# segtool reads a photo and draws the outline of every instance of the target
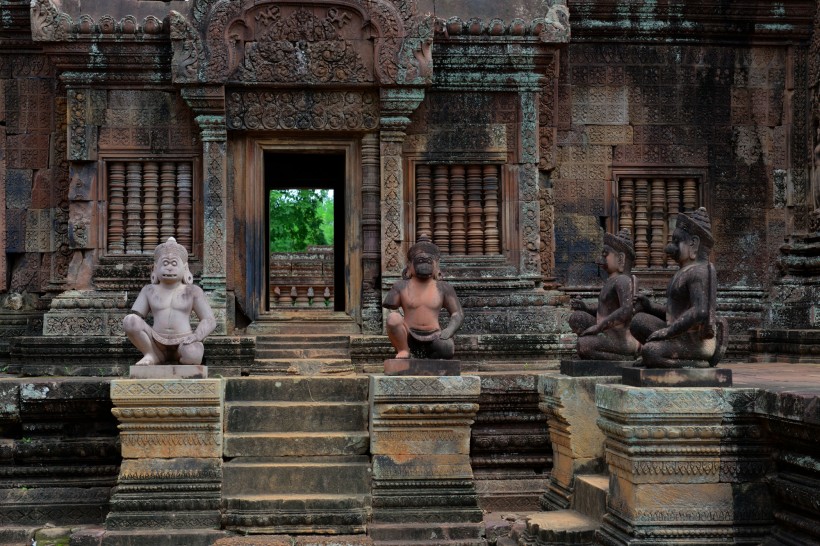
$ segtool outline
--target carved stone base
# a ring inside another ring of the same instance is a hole
[[[622,368],[633,366],[634,361],[596,360],[561,360],[560,365],[560,374],[572,377],[603,376],[613,376],[620,375]]]
[[[163,546],[209,546],[221,538],[227,536],[227,532],[212,530],[184,530],[166,529],[164,530],[141,530],[119,531],[107,531],[102,539],[101,546],[133,546],[140,545]],[[77,542],[84,546],[93,544],[90,542]],[[72,535],[72,545],[75,539]],[[99,543],[93,542],[94,546]]]
[[[770,465],[770,453],[754,408],[757,391],[753,389],[708,388],[638,388],[620,385],[598,385],[596,400],[601,417],[598,422],[606,437],[606,459],[611,477],[607,511],[597,537],[599,543],[610,546],[757,544],[769,533],[773,519],[771,501],[765,481]]]
[[[480,392],[480,378],[476,376],[444,377],[405,376],[401,377],[374,376],[371,380],[371,447],[373,471],[372,505],[373,509],[372,524],[368,527],[370,536],[376,541],[398,540],[408,544],[440,544],[442,540],[459,539],[459,544],[485,544],[483,537],[482,513],[478,506],[470,460],[470,428],[478,408],[477,402]]]
[[[426,359],[410,358],[408,359],[389,359],[384,361],[384,374],[390,376],[461,376],[461,364],[459,360]]]
[[[207,379],[208,375],[208,367],[201,365],[191,365],[168,364],[164,365],[138,366],[131,366],[129,377],[132,379]]]
[[[539,391],[541,395],[540,409],[546,414],[553,455],[553,465],[547,490],[541,499],[541,507],[546,510],[559,510],[569,508],[573,496],[575,475],[601,473],[604,469],[604,433],[597,427],[598,412],[595,403],[595,390],[597,385],[616,384],[620,381],[620,376],[577,377],[542,375],[539,379]]]
[[[664,369],[624,368],[622,375],[622,384],[636,387],[732,387],[732,369],[720,368],[686,368]]]
[[[120,422],[123,463],[111,501],[111,511],[106,519],[106,529],[115,531],[130,530],[192,529],[196,530],[219,529],[222,475],[222,389],[221,380],[157,379],[112,380],[110,396],[116,407],[111,411]]]

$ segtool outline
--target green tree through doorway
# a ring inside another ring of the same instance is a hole
[[[334,245],[334,190],[306,189],[285,189],[283,190],[270,190],[269,207],[270,252],[304,252],[308,246],[317,246]]]

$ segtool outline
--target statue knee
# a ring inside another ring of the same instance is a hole
[[[393,311],[388,315],[387,322],[387,327],[393,329],[402,326],[404,323],[404,318],[399,312]]]
[[[138,316],[134,314],[129,314],[124,317],[123,322],[123,328],[126,334],[136,333],[142,330],[145,323],[143,319]]]
[[[201,342],[194,342],[187,345],[180,345],[178,349],[180,364],[191,365],[197,365],[201,364],[204,354],[204,344]]]

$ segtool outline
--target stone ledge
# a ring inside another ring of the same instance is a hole
[[[732,374],[731,369],[723,368],[684,368],[662,369],[630,368],[623,368],[622,375],[622,381],[624,385],[636,387],[732,387]]]

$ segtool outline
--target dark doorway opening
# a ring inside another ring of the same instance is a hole
[[[290,153],[269,151],[264,153],[265,215],[267,228],[266,263],[266,309],[283,308],[345,311],[345,248],[345,153]],[[332,227],[327,222],[331,217]]]

